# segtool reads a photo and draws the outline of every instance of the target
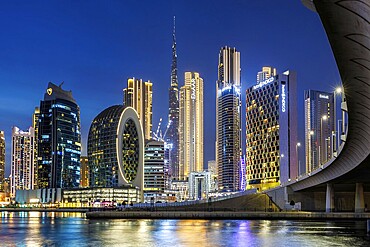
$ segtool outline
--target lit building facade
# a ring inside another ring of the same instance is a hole
[[[211,176],[211,191],[215,191],[218,190],[218,170],[216,160],[212,160],[208,161],[208,171],[210,172]]]
[[[176,45],[175,24],[175,17],[174,19],[173,39],[172,50],[171,78],[171,82],[169,90],[169,109],[168,120],[169,126],[166,137],[166,142],[169,146],[169,177],[172,179],[179,179],[179,97],[178,80],[177,57]]]
[[[48,87],[44,96],[44,100],[40,102],[40,111],[38,129],[38,165],[37,180],[38,188],[77,188],[80,184],[80,165],[81,143],[80,120],[80,109],[72,95],[72,91],[66,91],[61,88],[63,83],[59,86],[49,82]]]
[[[35,168],[34,157],[34,142],[35,136],[33,127],[30,127],[28,131],[22,131],[16,127],[12,127],[12,142],[11,173],[10,179],[11,187],[11,193],[12,197],[15,197],[16,190],[27,190],[34,189],[34,172]]]
[[[4,131],[0,131],[0,192],[4,191],[4,187],[5,169],[5,140]]]
[[[269,79],[269,78],[277,75],[277,69],[269,66],[264,66],[266,67],[262,67],[262,71],[258,72],[257,75],[257,84],[266,80]]]
[[[219,54],[218,75],[217,85],[216,108],[216,160],[218,168],[218,184],[220,190],[231,191],[240,191],[240,163],[239,165],[241,154],[241,96],[240,92],[241,88],[240,67],[240,53],[234,48],[222,47]]]
[[[34,155],[35,159],[34,160],[35,163],[34,168],[35,166],[34,175],[34,187],[35,189],[38,188],[38,133],[39,125],[40,111],[39,107],[35,107],[34,114],[33,112],[32,119],[32,126],[34,129],[35,136],[34,145]]]
[[[166,181],[165,180],[165,166],[164,159],[165,151],[164,142],[151,140],[146,142],[144,156],[144,197],[157,197],[157,195],[163,193],[165,190]]]
[[[123,89],[124,98],[123,101],[123,105],[126,107],[130,107],[134,108],[137,112],[139,116],[140,122],[142,123],[144,134],[145,139],[147,140],[151,139],[152,135],[151,130],[152,132],[152,84],[150,81],[146,81],[146,82],[141,79],[129,78],[127,82],[127,88]]]
[[[89,174],[88,157],[86,156],[82,156],[80,157],[81,169],[81,174],[80,187],[85,188],[89,187]]]
[[[247,180],[247,189],[257,188],[259,190],[263,190],[271,188],[296,178],[298,176],[297,143],[297,126],[296,73],[291,71],[287,71],[283,73],[270,78],[255,85],[246,90],[246,159],[245,157]]]
[[[118,187],[124,185],[131,185],[140,188],[143,192],[144,182],[144,137],[141,124],[137,113],[133,108],[116,105],[108,108],[101,112],[93,121],[90,127],[88,138],[88,155],[89,177],[89,187]]]
[[[334,93],[330,93],[312,90],[305,90],[304,94],[305,106],[305,130],[306,164],[306,172],[308,173],[317,168],[331,158],[333,152],[332,147],[336,140],[334,130],[335,123],[334,114]]]
[[[203,170],[203,80],[199,75],[199,73],[193,72],[185,72],[185,85],[180,90],[180,105],[179,128],[179,179],[186,180],[189,176],[189,172],[199,172]]]
[[[191,172],[189,175],[189,198],[195,200],[207,199],[210,191],[211,191],[211,183],[212,185],[211,178],[211,173],[208,171],[203,171],[201,172]]]

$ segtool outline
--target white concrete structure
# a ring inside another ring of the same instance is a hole
[[[190,199],[197,200],[203,199],[207,199],[210,191],[211,191],[211,173],[207,171],[202,171],[204,172],[191,172],[189,178],[189,195]]]

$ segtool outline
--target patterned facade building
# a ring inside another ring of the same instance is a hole
[[[291,71],[287,71],[282,74],[274,76],[251,87],[246,90],[246,159],[247,189],[257,188],[259,190],[263,190],[275,187],[298,176],[298,164],[296,147],[297,141],[297,119],[296,96],[296,74]]]

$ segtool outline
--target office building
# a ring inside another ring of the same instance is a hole
[[[164,142],[152,140],[148,140],[145,145],[144,160],[144,198],[150,198],[154,197],[155,198],[160,195],[165,191],[165,187],[166,183],[165,178],[165,173],[164,152],[165,154]]]
[[[280,185],[298,177],[297,142],[297,126],[296,73],[291,71],[286,71],[284,73],[274,76],[251,87],[246,90],[246,159],[245,157],[247,180],[247,189],[255,188],[261,191]]]
[[[216,160],[218,168],[218,184],[220,190],[231,191],[239,191],[240,187],[240,163],[239,165],[241,154],[241,96],[240,92],[241,88],[240,67],[240,54],[235,48],[223,47],[220,51],[219,55],[216,105]]]
[[[11,174],[10,178],[11,188],[11,196],[15,197],[16,190],[27,190],[34,189],[34,172],[35,168],[34,157],[34,145],[35,141],[34,130],[31,126],[28,131],[22,131],[16,127],[12,127],[12,145],[11,168]]]
[[[179,97],[178,80],[177,57],[176,46],[175,23],[175,17],[174,19],[173,37],[172,52],[171,77],[171,82],[169,90],[169,109],[168,120],[169,126],[166,137],[166,143],[170,146],[169,153],[169,175],[171,179],[178,179],[179,177],[179,130]]]
[[[103,110],[93,121],[90,127],[88,138],[88,152],[89,184],[90,187],[118,187],[124,185],[131,185],[139,188],[143,192],[144,182],[144,137],[141,124],[137,113],[133,108],[116,105]]]
[[[0,131],[0,192],[4,191],[4,184],[3,186],[5,175],[5,140],[4,131]]]
[[[269,79],[269,78],[277,75],[277,69],[269,66],[264,66],[266,67],[262,67],[262,71],[258,72],[257,75],[257,84],[266,80]]]
[[[80,157],[81,169],[81,174],[80,187],[84,188],[88,188],[89,186],[89,174],[88,157],[86,156],[82,156]]]
[[[322,164],[323,164],[332,157],[334,144],[336,142],[334,128],[335,124],[334,109],[334,93],[330,93],[312,90],[305,90],[304,94],[305,106],[305,136],[306,158],[306,172],[308,173],[317,168]]]
[[[44,96],[44,100],[40,102],[40,108],[38,130],[38,169],[37,180],[38,188],[77,188],[80,184],[80,165],[81,143],[80,120],[80,110],[75,100],[72,96],[72,92],[63,90],[62,85],[63,83],[58,86],[50,82]]]
[[[144,135],[145,139],[148,140],[152,138],[152,95],[152,84],[150,81],[146,81],[146,82],[141,79],[129,78],[127,82],[127,87],[123,91],[124,95],[123,104],[126,107],[130,107],[134,108],[137,112],[139,116],[140,121],[143,127]]]
[[[199,172],[203,171],[203,80],[199,75],[199,73],[193,72],[185,72],[185,85],[180,90],[179,132],[179,179],[186,180],[191,172]]]
[[[207,171],[204,171],[200,172],[191,172],[189,175],[189,198],[193,200],[195,200],[208,199],[209,192],[211,191],[211,183],[212,185],[211,178],[211,173]]]

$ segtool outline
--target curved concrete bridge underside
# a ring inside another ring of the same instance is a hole
[[[316,10],[320,17],[326,32],[334,54],[341,77],[348,109],[348,128],[346,141],[338,157],[329,164],[325,165],[321,171],[314,174],[289,185],[295,191],[303,191],[307,189],[323,188],[327,183],[338,184],[348,184],[359,183],[370,184],[370,0],[302,0],[306,6],[311,4]]]

